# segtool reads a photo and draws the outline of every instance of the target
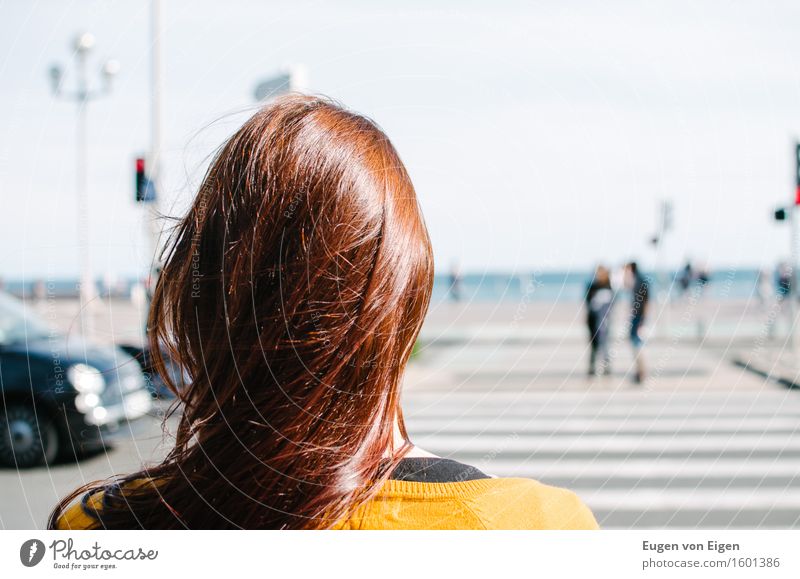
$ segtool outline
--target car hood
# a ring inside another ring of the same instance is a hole
[[[102,372],[108,372],[129,364],[138,365],[134,359],[122,350],[112,345],[104,345],[94,344],[75,337],[69,337],[59,334],[53,334],[46,336],[36,337],[26,342],[10,344],[4,347],[4,353],[18,353],[32,357],[45,357],[52,360],[57,357],[63,366],[80,363],[86,364],[96,368]]]

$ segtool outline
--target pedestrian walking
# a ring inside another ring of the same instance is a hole
[[[791,336],[792,329],[794,322],[794,315],[791,298],[794,291],[794,275],[792,266],[786,262],[782,262],[777,265],[775,273],[775,298],[774,313],[768,316],[767,324],[768,326],[768,337],[772,340],[775,336],[775,328],[779,319],[784,321],[787,328],[786,332],[787,336]]]
[[[626,264],[625,273],[626,287],[631,291],[631,304],[629,324],[629,337],[634,353],[635,369],[633,377],[634,383],[641,384],[645,378],[645,364],[642,352],[643,340],[641,333],[647,316],[650,296],[650,282],[639,270],[638,265],[634,260]]]
[[[694,271],[691,262],[688,260],[678,274],[678,284],[681,296],[685,297],[688,291],[694,277]]]
[[[588,375],[593,376],[599,374],[604,375],[610,373],[610,361],[608,344],[610,331],[610,316],[614,299],[614,294],[610,280],[610,271],[604,266],[600,265],[596,269],[593,278],[588,285],[585,297],[585,304],[587,315],[587,324],[589,332],[590,350],[590,357]]]
[[[454,261],[451,265],[449,276],[449,291],[450,299],[454,302],[460,302],[462,298],[462,282],[463,280],[458,262]]]

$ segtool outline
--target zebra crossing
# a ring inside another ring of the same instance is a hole
[[[438,455],[472,464],[490,474],[506,477],[527,477],[575,491],[592,509],[603,528],[800,528],[800,392],[765,384],[762,389],[737,391],[645,390],[565,392],[543,391],[500,392],[415,390],[406,393],[404,405],[407,426],[414,443]]]

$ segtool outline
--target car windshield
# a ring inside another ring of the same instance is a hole
[[[0,292],[0,344],[16,343],[49,336],[51,332],[47,324],[31,311],[30,307],[19,300],[7,294]]]

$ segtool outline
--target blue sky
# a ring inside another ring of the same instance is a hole
[[[674,202],[676,227],[663,246],[663,262],[676,265],[687,255],[716,266],[770,266],[788,253],[789,229],[771,222],[771,209],[793,196],[793,141],[800,136],[800,5],[795,2],[424,2],[270,2],[165,0],[165,211],[179,215],[194,192],[209,154],[253,110],[252,91],[257,81],[289,63],[305,64],[311,88],[374,118],[395,142],[415,182],[434,243],[438,269],[444,272],[455,259],[472,271],[587,268],[599,260],[615,263],[634,256],[649,264],[655,259],[647,243],[656,225],[658,202],[667,197]],[[76,32],[89,29],[96,37],[93,66],[112,56],[123,65],[113,95],[90,106],[90,240],[95,274],[137,275],[149,261],[143,211],[133,203],[133,159],[149,144],[149,3],[142,1],[0,1],[0,271],[3,277],[78,274],[74,195],[74,106],[51,98],[46,73],[51,62],[70,63],[69,45]]]

